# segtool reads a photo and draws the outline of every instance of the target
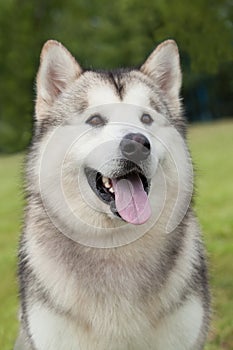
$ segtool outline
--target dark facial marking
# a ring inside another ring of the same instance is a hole
[[[109,76],[110,80],[113,84],[116,90],[116,91],[122,101],[123,86],[120,80],[120,76],[119,75],[115,75],[111,72],[109,72]]]

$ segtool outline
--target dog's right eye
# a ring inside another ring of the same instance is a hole
[[[97,114],[98,115],[93,115],[86,120],[86,123],[92,126],[102,126],[106,124],[106,119],[101,116]]]

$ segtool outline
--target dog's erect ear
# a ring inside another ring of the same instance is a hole
[[[36,108],[37,116],[42,115],[49,105],[50,107],[60,93],[64,91],[69,84],[79,77],[82,72],[82,69],[74,58],[64,46],[58,42],[53,40],[48,40],[43,47],[41,54],[40,66],[37,77],[37,97]]]
[[[149,76],[162,91],[167,98],[173,101],[179,99],[179,95],[181,84],[181,73],[179,55],[177,44],[172,40],[167,40],[161,44],[154,50],[146,61],[142,66],[140,70],[145,74]]]

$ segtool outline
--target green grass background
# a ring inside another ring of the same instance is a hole
[[[196,169],[196,181],[197,187],[196,210],[202,226],[209,259],[210,274],[213,302],[213,318],[208,343],[205,350],[233,349],[233,229],[233,123],[228,121],[209,124],[190,126],[189,142]],[[18,327],[17,320],[17,307],[18,303],[17,296],[16,264],[17,247],[22,215],[23,204],[21,166],[22,168],[23,155],[0,156],[0,278],[0,350],[12,350]]]

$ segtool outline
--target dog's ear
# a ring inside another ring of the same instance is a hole
[[[161,44],[153,51],[149,57],[141,67],[141,71],[152,79],[154,82],[164,94],[171,102],[178,102],[181,84],[181,74],[179,54],[177,44],[172,40],[167,40]]]
[[[67,49],[60,43],[53,40],[49,40],[44,44],[41,54],[40,65],[39,70],[37,76],[37,90],[36,113],[37,117],[43,116],[43,112],[45,112],[49,106],[51,106],[55,100],[66,88],[70,84],[78,78],[82,72],[81,68],[77,62]]]

